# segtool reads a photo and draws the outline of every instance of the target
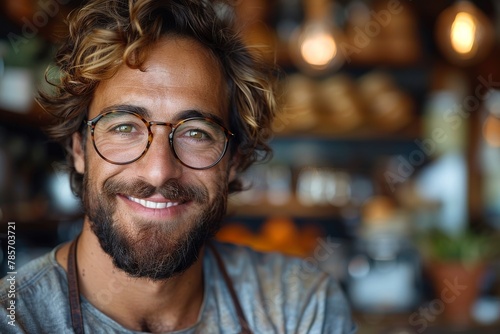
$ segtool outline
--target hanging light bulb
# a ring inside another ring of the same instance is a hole
[[[469,65],[477,62],[483,59],[491,50],[494,43],[494,30],[491,22],[474,4],[469,1],[462,0],[457,2],[453,5],[441,13],[437,21],[436,31],[437,43],[445,57],[450,61],[458,65]]]
[[[341,66],[344,60],[339,50],[340,33],[336,31],[331,17],[332,13],[331,9],[332,3],[328,0],[304,0],[305,12],[305,20],[304,24],[298,27],[292,35],[290,45],[292,59],[299,69],[310,74],[319,74],[329,70],[335,69]]]
[[[325,68],[330,64],[337,54],[337,45],[334,38],[324,25],[320,24],[312,24],[305,28],[299,41],[300,45],[300,53],[303,60],[311,66],[320,70]]]
[[[475,35],[477,28],[477,24],[474,17],[470,13],[461,12],[456,15],[454,22],[451,27],[450,37],[453,50],[458,53],[467,56],[473,56],[477,49],[477,43],[475,43]]]

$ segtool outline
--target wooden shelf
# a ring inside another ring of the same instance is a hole
[[[422,120],[417,115],[411,123],[396,131],[387,131],[382,129],[378,129],[368,124],[363,125],[355,129],[348,131],[342,131],[342,129],[332,127],[327,121],[319,121],[317,126],[311,128],[306,130],[302,130],[286,127],[281,131],[275,131],[274,136],[276,138],[300,138],[315,139],[350,140],[391,140],[395,141],[400,140],[412,140],[420,138],[422,135]]]
[[[256,204],[239,204],[232,198],[229,199],[228,212],[228,216],[264,217],[269,217],[283,215],[299,218],[334,218],[340,216],[340,208],[332,205],[320,205],[306,206],[299,202],[295,197],[291,197],[289,201],[281,205],[274,205],[268,202],[264,198]]]

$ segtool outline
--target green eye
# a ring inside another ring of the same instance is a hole
[[[133,132],[134,128],[132,125],[128,124],[122,124],[115,127],[114,130],[119,133],[129,133]]]

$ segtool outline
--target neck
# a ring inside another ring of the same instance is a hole
[[[131,278],[124,272],[115,267],[110,256],[103,251],[96,236],[91,230],[87,219],[78,242],[77,251],[78,275],[80,292],[88,301],[105,314],[125,327],[132,330],[157,332],[178,330],[189,327],[197,321],[203,299],[203,274],[202,257],[183,273],[175,277],[159,281],[155,281],[145,278]],[[63,267],[67,268],[66,264],[68,247],[64,247],[57,253],[58,261]]]

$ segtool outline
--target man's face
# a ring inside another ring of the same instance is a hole
[[[125,165],[117,165],[104,161],[93,148],[90,134],[86,136],[86,148],[83,152],[78,134],[74,136],[75,169],[84,175],[83,202],[90,225],[105,252],[111,256],[116,266],[133,276],[163,279],[181,273],[195,262],[205,241],[217,231],[226,207],[228,180],[234,176],[228,153],[218,165],[206,170],[195,170],[185,166],[175,159],[168,140],[171,127],[152,125],[154,139],[145,156],[135,162]],[[195,111],[207,116],[221,119],[228,128],[228,98],[227,87],[219,65],[205,48],[193,40],[179,37],[170,37],[162,40],[152,48],[142,69],[131,69],[123,65],[114,77],[100,83],[96,90],[89,111],[88,119],[92,119],[104,110],[117,105],[144,108],[149,115],[145,116],[146,120],[175,123],[190,116]]]

